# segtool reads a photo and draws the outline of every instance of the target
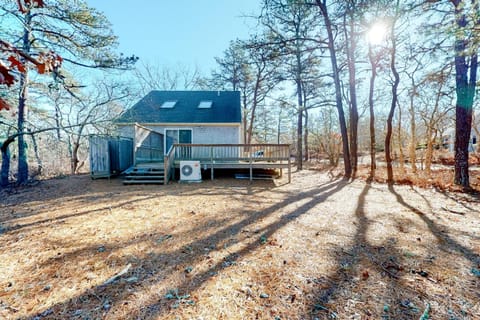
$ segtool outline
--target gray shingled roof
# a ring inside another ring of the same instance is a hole
[[[152,91],[129,109],[124,112],[117,120],[118,123],[222,123],[241,123],[240,93],[237,91]],[[198,106],[201,101],[212,101],[212,108],[199,109]],[[159,107],[166,101],[177,101],[173,108],[163,108]]]

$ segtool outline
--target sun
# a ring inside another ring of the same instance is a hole
[[[366,34],[366,37],[369,44],[374,45],[378,45],[384,42],[386,38],[387,34],[387,26],[384,24],[386,23],[378,22],[371,25]]]

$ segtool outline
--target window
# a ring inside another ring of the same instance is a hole
[[[207,109],[212,107],[213,102],[211,101],[200,101],[199,105],[198,106],[199,109]]]
[[[177,102],[178,101],[166,101],[159,107],[162,108],[173,108]]]
[[[165,129],[165,144],[166,146],[165,150],[165,154],[167,154],[172,146],[177,143],[184,143],[191,144],[192,142],[192,130],[190,129]]]

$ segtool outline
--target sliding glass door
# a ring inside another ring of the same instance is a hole
[[[180,143],[184,143],[191,144],[192,142],[192,130],[190,129],[166,129],[165,132],[165,146],[166,144],[165,153],[166,155],[170,149],[173,145],[173,144]]]

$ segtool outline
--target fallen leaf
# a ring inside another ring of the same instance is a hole
[[[369,274],[367,270],[364,270],[362,273],[362,280],[367,280],[369,278]]]

